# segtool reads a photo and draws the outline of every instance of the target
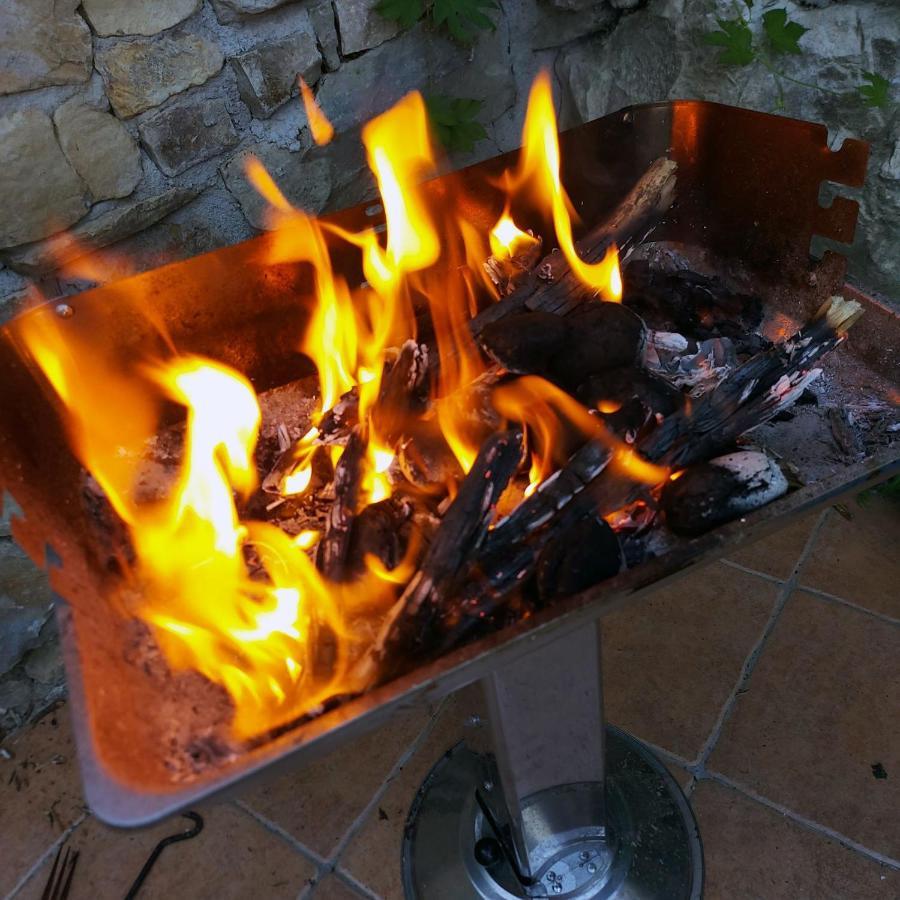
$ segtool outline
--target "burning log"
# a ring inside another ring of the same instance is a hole
[[[390,571],[396,568],[403,559],[406,541],[402,532],[412,513],[412,506],[393,497],[364,507],[352,524],[345,570],[348,578],[357,578],[367,572],[366,557],[370,554],[379,560],[385,570]]]
[[[697,535],[763,506],[783,495],[788,489],[788,481],[776,462],[764,453],[755,451],[742,451],[719,457],[705,463],[689,467],[676,480],[667,482],[661,496],[661,504],[668,526],[678,534]]]
[[[419,345],[415,340],[407,340],[400,349],[397,359],[386,370],[382,381],[380,393],[372,415],[374,428],[379,437],[393,446],[400,438],[407,423],[424,411],[428,396],[428,351],[426,345]]]
[[[325,576],[333,581],[343,581],[347,577],[346,566],[350,545],[352,525],[358,509],[360,490],[364,473],[366,442],[357,426],[352,432],[345,449],[335,469],[334,486],[334,500],[328,514],[327,529],[318,547],[316,562],[318,568]]]
[[[669,208],[674,197],[677,163],[661,157],[654,162],[609,218],[576,243],[576,249],[584,263],[592,264],[601,261],[613,244],[622,244],[643,235],[656,223],[656,219]],[[470,325],[473,334],[478,337],[487,326],[515,313],[541,310],[562,315],[594,292],[575,277],[562,254],[554,252],[545,257],[539,266],[526,277],[511,295],[481,312]]]
[[[521,462],[523,449],[522,432],[508,431],[493,435],[483,445],[469,473],[463,481],[415,575],[389,615],[372,654],[381,661],[381,677],[390,677],[389,669],[410,660],[424,642],[427,649],[435,621],[443,614],[442,603],[456,593],[469,563],[484,541],[498,501]]]
[[[359,422],[359,395],[358,388],[354,386],[351,390],[342,395],[337,403],[329,410],[325,412],[319,425],[319,431],[323,438],[331,438],[342,432],[352,430]]]

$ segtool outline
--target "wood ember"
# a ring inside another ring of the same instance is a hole
[[[680,534],[697,535],[718,526],[765,505],[786,493],[788,489],[788,481],[778,464],[765,453],[754,451],[741,451],[716,458],[685,469],[676,480],[667,482],[662,492],[661,503],[669,528]]]

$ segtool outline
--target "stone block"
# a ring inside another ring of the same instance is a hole
[[[617,11],[604,3],[594,3],[584,11],[565,10],[551,7],[543,8],[529,36],[529,46],[534,50],[557,47],[586,36],[611,29],[618,18]]]
[[[126,35],[153,35],[172,27],[190,16],[200,7],[202,0],[153,0],[153,2],[135,2],[135,0],[83,0],[82,7],[85,15],[96,33],[101,36]]]
[[[267,12],[294,0],[211,0],[214,11],[219,22],[223,24],[231,24],[239,21],[246,17]]]
[[[333,71],[340,67],[341,61],[339,49],[339,40],[335,20],[335,10],[331,0],[317,0],[308,9],[309,18],[316,35],[317,41],[324,60],[326,70]]]
[[[171,188],[160,194],[126,204],[87,218],[69,232],[74,241],[63,235],[16,249],[4,254],[7,265],[15,271],[31,276],[35,276],[47,273],[93,249],[100,249],[139,232],[158,222],[197,196],[203,187]]]
[[[316,39],[311,29],[299,31],[281,40],[260,45],[235,57],[231,61],[237,80],[240,95],[256,118],[268,118],[297,92],[297,78],[301,75],[308,84],[313,84],[320,78],[322,59],[316,44]]]
[[[382,0],[334,0],[334,6],[340,39],[341,52],[346,55],[358,53],[375,47],[397,35],[401,29],[400,23],[387,18],[375,10]]]
[[[627,105],[656,101],[667,97],[680,71],[681,59],[673,26],[668,20],[648,14],[637,14],[624,17],[612,33],[563,50],[557,60],[556,71],[564,92],[563,100],[577,122],[587,122]]]
[[[52,594],[46,574],[35,567],[24,552],[8,538],[1,538],[0,543],[0,675],[10,671],[23,657],[27,652],[40,644],[41,630],[52,614]]]
[[[0,5],[0,96],[7,94],[50,86],[85,82],[90,78],[92,63],[92,42],[90,30],[76,10],[82,0],[1,0]]]
[[[94,201],[125,197],[131,194],[143,176],[139,147],[121,122],[108,112],[87,105],[77,97],[61,105],[55,112],[53,118],[62,150],[78,174],[87,185]]]
[[[302,153],[290,151],[269,143],[261,143],[252,146],[234,156],[222,167],[221,172],[225,184],[238,201],[246,218],[255,228],[264,229],[270,227],[268,204],[250,184],[245,174],[245,167],[248,156],[253,156],[260,160],[288,200],[296,207],[312,214],[317,214],[324,208],[331,190],[330,164],[326,158],[305,158]]]
[[[337,72],[324,74],[316,99],[338,132],[353,128],[386,110],[412,89],[483,100],[479,119],[486,124],[515,103],[516,89],[501,20],[496,32],[485,32],[471,48],[466,48],[420,23],[392,40],[351,60],[345,60]]]
[[[59,145],[51,120],[45,113],[31,108],[0,118],[0,206],[5,211],[0,220],[0,248],[10,247],[41,239],[71,225],[82,217],[88,209],[87,187],[70,164]]]
[[[219,98],[169,107],[143,121],[139,127],[142,141],[153,160],[166,175],[175,176],[201,161],[214,157],[237,144],[239,139],[224,101]]]
[[[117,115],[127,118],[158,105],[173,95],[205,82],[219,71],[224,63],[223,53],[217,45],[197,35],[183,34],[179,35],[167,35],[155,40],[138,40],[113,44],[97,53],[97,65],[105,81],[109,99]]]

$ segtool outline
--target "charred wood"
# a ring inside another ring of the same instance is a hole
[[[393,570],[402,561],[408,537],[404,532],[412,514],[412,506],[393,497],[365,507],[353,521],[345,568],[348,578],[357,578],[367,571],[366,557],[371,555],[378,559],[386,570]]]
[[[392,445],[396,443],[410,419],[419,416],[425,409],[428,398],[428,352],[425,345],[419,345],[415,340],[408,340],[403,344],[395,361],[385,370],[377,403],[372,411],[372,423],[378,437]]]
[[[619,244],[646,233],[669,207],[674,197],[677,163],[661,157],[654,162],[609,218],[576,243],[579,256],[587,263],[599,262],[613,243]],[[471,323],[472,332],[477,336],[490,324],[517,312],[542,310],[563,315],[594,293],[573,275],[563,255],[556,250],[544,258],[540,265],[523,279],[519,287],[509,296],[481,312]]]
[[[498,500],[520,464],[523,451],[522,434],[517,431],[506,431],[492,436],[484,443],[470,471],[463,481],[416,573],[389,616],[376,647],[383,677],[390,677],[394,667],[414,658],[417,652],[431,643],[434,623],[441,615],[443,601],[456,593],[469,563],[484,542]]]
[[[316,562],[320,571],[332,581],[344,581],[347,576],[346,566],[350,545],[352,525],[359,506],[359,497],[364,471],[366,442],[357,426],[353,431],[335,470],[334,485],[334,500],[328,513],[326,532],[318,546]]]
[[[668,526],[678,534],[697,535],[763,506],[783,495],[788,489],[788,481],[776,462],[764,453],[755,451],[741,451],[716,458],[704,463],[692,466],[682,472],[676,480],[667,482],[661,496],[661,504]]]

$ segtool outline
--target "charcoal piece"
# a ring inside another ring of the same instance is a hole
[[[697,535],[763,506],[787,492],[788,482],[777,463],[764,453],[755,451],[741,451],[716,458],[684,470],[676,480],[667,482],[662,492],[661,503],[669,528],[680,534]]]
[[[605,424],[612,432],[629,444],[634,443],[642,432],[651,424],[655,424],[656,420],[652,409],[637,397],[633,397],[614,412],[602,415]]]
[[[634,364],[638,359],[643,344],[645,331],[643,323],[638,316],[622,304],[607,302],[582,303],[566,319],[569,330],[568,342],[551,363],[549,377],[560,386],[573,392],[586,380],[593,375],[606,370]]]
[[[655,414],[668,415],[675,412],[681,406],[683,394],[666,382],[639,370],[632,366],[623,366],[598,373],[585,380],[577,389],[577,396],[587,406],[603,410],[601,404],[609,404],[623,406],[635,397],[640,400]]]
[[[620,572],[623,565],[623,555],[616,532],[602,519],[594,514],[583,518],[564,529],[557,530],[543,548],[538,560],[536,573],[538,593],[542,604],[547,604],[557,597],[579,593]]]
[[[367,571],[366,558],[368,554],[374,555],[387,570],[392,570],[401,562],[406,541],[403,530],[411,515],[411,507],[391,498],[369,505],[354,519],[352,524],[346,566],[349,578],[359,577]]]
[[[427,491],[436,488],[442,488],[463,476],[462,468],[447,442],[435,418],[424,420],[417,420],[407,426],[407,431],[398,446],[396,458],[399,468],[408,481],[417,487]]]
[[[623,275],[625,302],[658,328],[671,323],[677,331],[695,338],[729,337],[742,345],[761,323],[763,311],[761,299],[757,296],[733,291],[717,276],[706,276],[684,268],[664,271],[648,260],[633,260],[624,268]],[[756,348],[749,344],[741,352],[755,352]]]
[[[326,532],[318,546],[316,561],[317,567],[325,576],[333,581],[344,581],[348,575],[345,564],[349,553],[352,526],[359,504],[359,494],[364,473],[366,442],[357,426],[353,431],[335,470],[334,487],[335,498],[328,513]]]
[[[461,578],[483,542],[494,514],[496,504],[522,460],[523,439],[520,431],[508,431],[493,435],[484,443],[470,471],[462,482],[416,573],[385,623],[374,652],[380,660],[381,677],[388,678],[428,650],[435,639],[434,625],[442,613],[442,604],[452,599],[457,592]]]
[[[424,411],[428,397],[428,355],[427,348],[413,340],[407,340],[401,348],[396,360],[385,368],[378,399],[372,412],[372,420],[375,431],[379,438],[391,445],[397,442],[410,420],[420,415]]]
[[[565,319],[555,314],[537,311],[512,315],[485,327],[480,336],[481,345],[488,355],[503,367],[514,373],[546,375],[554,358],[567,349],[569,338],[569,329]]]

